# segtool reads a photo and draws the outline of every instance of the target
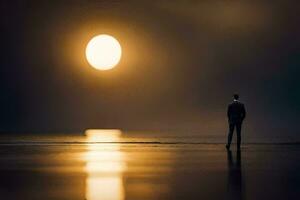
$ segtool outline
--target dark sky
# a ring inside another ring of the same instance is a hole
[[[180,0],[168,1],[132,1],[60,0],[26,1],[2,0],[0,8],[1,32],[0,90],[2,94],[0,100],[1,112],[0,127],[2,132],[60,132],[79,131],[89,128],[119,128],[137,130],[171,130],[192,131],[202,134],[223,134],[227,132],[226,109],[233,93],[238,92],[248,111],[245,132],[262,137],[286,137],[299,139],[300,101],[299,75],[300,71],[300,5],[298,1],[254,1],[210,1]],[[90,38],[101,33],[111,34],[119,40],[123,49],[123,56],[119,66],[110,71],[101,72],[90,67],[85,58],[85,47]]]

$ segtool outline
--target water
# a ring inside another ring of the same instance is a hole
[[[299,144],[244,144],[239,155],[235,149],[228,153],[221,142],[222,138],[189,136],[176,136],[168,134],[146,132],[126,133],[116,130],[99,130],[86,132],[86,134],[63,135],[36,135],[2,136],[0,147],[0,199],[40,199],[51,200],[70,199],[91,200],[160,199],[296,199],[300,194],[299,186],[300,182],[299,163],[300,148]]]

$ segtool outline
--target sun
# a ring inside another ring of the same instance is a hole
[[[121,58],[122,53],[122,49],[120,44],[117,39],[109,35],[103,34],[95,36],[91,39],[87,45],[86,50],[86,58],[90,65],[96,69],[101,70],[108,70],[114,68],[119,62]]]

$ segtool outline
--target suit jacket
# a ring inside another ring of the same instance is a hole
[[[238,101],[235,101],[230,104],[229,104],[227,112],[228,120],[229,123],[233,124],[238,123],[242,123],[244,119],[246,116],[246,112],[244,104]]]

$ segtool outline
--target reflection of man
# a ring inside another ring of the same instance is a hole
[[[243,196],[242,193],[242,187],[243,189],[242,180],[241,159],[241,152],[239,151],[237,151],[236,158],[236,162],[234,163],[232,158],[232,154],[230,150],[228,152],[227,150],[228,168],[228,199],[233,200],[241,200]]]
[[[234,94],[233,97],[233,102],[230,104],[229,104],[227,112],[229,127],[228,141],[226,147],[229,151],[230,148],[232,137],[234,130],[236,127],[237,139],[237,146],[238,150],[240,149],[241,137],[241,131],[242,123],[244,119],[246,116],[246,111],[244,105],[244,104],[239,101],[238,102],[239,96],[238,94]]]

